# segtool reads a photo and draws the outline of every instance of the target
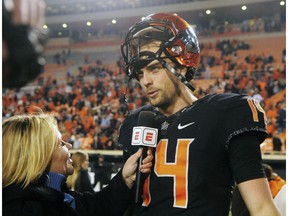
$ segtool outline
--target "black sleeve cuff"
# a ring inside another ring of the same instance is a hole
[[[230,164],[237,184],[248,180],[266,177],[263,167],[262,162],[260,145],[259,141],[256,136],[255,137],[252,133],[239,135],[234,138],[230,141],[229,148],[228,148]]]

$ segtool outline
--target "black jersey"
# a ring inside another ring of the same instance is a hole
[[[239,183],[246,180],[265,177],[261,165],[253,170],[248,172],[236,173],[231,168],[233,165],[229,159],[229,154],[233,154],[229,149],[229,144],[232,139],[240,134],[248,133],[256,137],[260,144],[266,137],[265,113],[258,103],[250,97],[244,95],[232,94],[212,94],[202,98],[171,116],[166,117],[157,112],[153,107],[146,106],[131,112],[125,120],[120,130],[119,143],[123,147],[124,155],[130,155],[138,149],[131,145],[132,128],[137,125],[137,118],[141,110],[149,110],[154,111],[157,116],[159,132],[158,139],[158,143],[154,153],[153,169],[148,177],[145,179],[143,197],[143,202],[136,206],[134,214],[148,216],[155,215],[159,216],[164,215],[190,216],[211,215],[228,215],[232,188],[235,181]],[[261,164],[261,155],[259,160]]]

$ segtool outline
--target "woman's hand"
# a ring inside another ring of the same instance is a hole
[[[142,149],[139,149],[136,153],[129,157],[128,159],[124,165],[122,172],[122,176],[127,186],[131,189],[133,186],[136,179],[136,171],[138,163],[138,159],[141,157],[142,153]],[[153,157],[152,152],[149,148],[147,151],[147,157],[144,159],[143,160],[140,169],[142,173],[149,173],[151,170]]]

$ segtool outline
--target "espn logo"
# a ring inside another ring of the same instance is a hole
[[[133,128],[132,141],[132,145],[139,145],[151,147],[156,147],[157,143],[158,131],[158,129],[148,127],[138,126],[140,127],[135,127]]]

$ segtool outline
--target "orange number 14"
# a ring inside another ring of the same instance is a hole
[[[177,145],[175,158],[175,162],[170,162],[168,163],[166,158],[167,152],[168,140],[161,140],[158,144],[155,156],[155,174],[159,177],[172,177],[173,181],[174,207],[183,208],[187,208],[188,198],[188,172],[189,148],[190,144],[195,140],[193,139],[179,139]],[[151,199],[149,191],[149,178],[147,178],[144,184],[143,205],[145,206],[149,205]]]

